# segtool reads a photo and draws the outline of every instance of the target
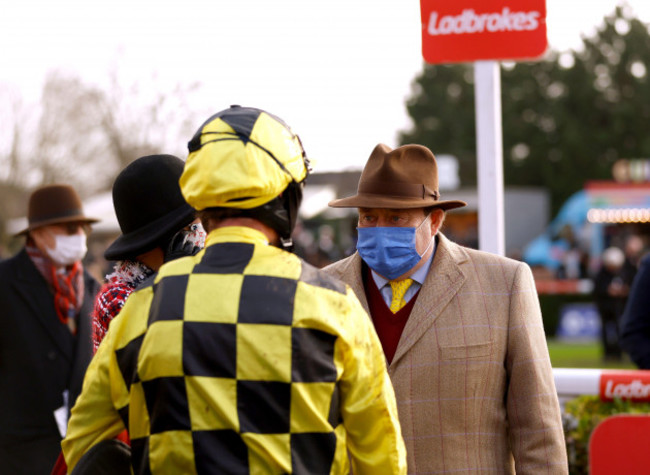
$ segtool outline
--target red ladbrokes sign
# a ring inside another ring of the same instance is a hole
[[[626,399],[636,401],[650,401],[650,371],[603,370],[600,377],[600,398],[604,401],[610,401],[615,398]]]
[[[421,0],[422,36],[422,50],[425,61],[429,63],[467,62],[481,60],[500,60],[530,59],[538,57],[544,53],[547,47],[546,26],[546,11],[545,0]]]

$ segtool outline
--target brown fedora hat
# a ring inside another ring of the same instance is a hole
[[[41,187],[35,190],[30,197],[28,207],[28,227],[16,234],[16,236],[24,234],[36,228],[47,225],[74,222],[96,223],[98,219],[86,217],[83,212],[82,203],[76,191],[71,186],[55,184]]]
[[[393,150],[384,144],[379,144],[373,150],[361,174],[356,195],[328,202],[330,207],[353,207],[403,209],[424,208],[433,206],[445,210],[466,206],[465,202],[457,200],[441,201],[438,189],[438,174],[437,165],[434,155],[426,146],[412,144],[402,146]]]

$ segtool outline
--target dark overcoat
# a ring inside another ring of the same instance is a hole
[[[639,270],[633,282],[625,310],[622,317],[621,340],[621,345],[638,367],[646,370],[650,369],[650,253],[641,261]]]
[[[85,371],[92,357],[92,329],[91,314],[99,283],[84,271],[84,296],[75,335],[57,318],[53,296],[46,282],[24,249],[15,256],[0,263],[0,473],[22,474],[49,474],[60,451],[61,438],[53,412],[63,405],[63,392],[68,389],[71,407],[80,392]]]

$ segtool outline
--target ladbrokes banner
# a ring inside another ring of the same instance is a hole
[[[533,59],[543,54],[547,48],[545,0],[421,0],[422,36],[422,47],[424,60],[429,63],[467,62],[481,60],[500,60]]]
[[[610,401],[616,398],[647,402],[650,401],[650,371],[612,370],[603,370],[600,377],[599,387],[601,400],[606,401]]]

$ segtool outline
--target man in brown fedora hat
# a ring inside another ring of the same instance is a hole
[[[68,185],[48,185],[35,190],[29,199],[28,212],[28,227],[17,234],[26,236],[25,248],[15,256],[0,263],[0,408],[0,472],[16,474],[34,474],[49,473],[59,453],[61,440],[64,435],[68,413],[80,392],[85,371],[92,356],[92,328],[90,315],[99,285],[83,268],[81,261],[86,253],[86,236],[92,223],[98,220],[84,216],[81,202],[75,190]]]
[[[438,175],[435,157],[428,148],[418,145],[406,145],[393,150],[381,143],[373,151],[361,175],[356,195],[330,202],[330,207],[356,207],[359,211],[357,253],[325,268],[326,272],[339,278],[352,287],[372,319],[384,349],[397,399],[399,416],[406,444],[408,473],[476,472],[509,473],[567,473],[567,462],[560,411],[533,276],[525,263],[463,247],[448,240],[440,231],[447,210],[464,206],[464,202],[441,199],[438,189]]]

